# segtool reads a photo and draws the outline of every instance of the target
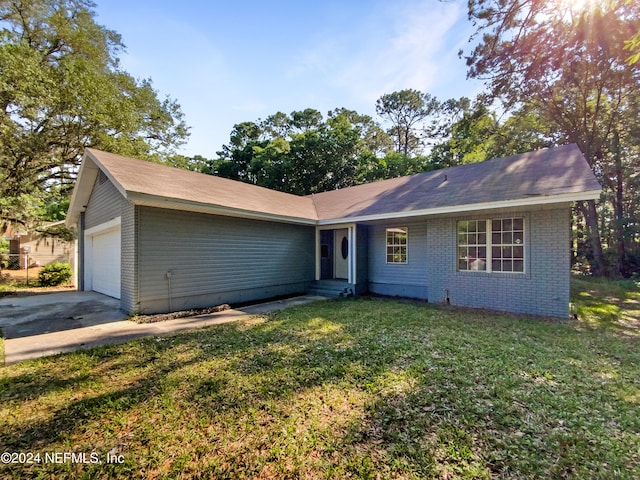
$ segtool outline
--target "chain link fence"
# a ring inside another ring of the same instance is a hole
[[[35,253],[10,254],[6,253],[0,253],[0,280],[4,280],[8,279],[29,285],[37,282],[39,273],[42,267],[55,263],[71,263],[71,255],[67,253],[50,255]]]

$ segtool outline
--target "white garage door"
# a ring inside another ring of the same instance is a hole
[[[92,270],[91,274],[92,282],[92,290],[108,295],[115,298],[120,298],[120,271],[121,255],[120,226],[116,229],[103,233],[97,234],[92,237]]]

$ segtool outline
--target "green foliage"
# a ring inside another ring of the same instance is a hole
[[[636,63],[640,61],[640,30],[639,28],[632,37],[625,41],[625,50],[627,50],[632,54],[627,58],[627,62],[630,64]],[[635,0],[626,0],[627,4],[631,5]]]
[[[417,125],[429,116],[438,112],[440,105],[437,99],[428,94],[412,89],[403,90],[384,95],[376,101],[376,112],[382,117],[390,121],[392,125],[388,132],[395,140],[396,152],[407,156],[420,150],[422,146],[419,133],[416,129]]]
[[[8,241],[0,237],[0,282],[2,282],[1,274],[2,270],[8,268],[9,264],[8,256],[7,255],[9,251],[9,247],[10,245]]]
[[[384,148],[383,132],[370,118],[345,109],[335,109],[325,120],[320,112],[312,109],[294,111],[289,115],[279,112],[262,121],[242,123],[234,126],[229,144],[225,145],[208,173],[243,181],[278,190],[301,195],[320,192],[357,184],[371,177],[377,163],[374,151]]]
[[[592,201],[579,204],[581,216],[586,223],[593,274],[629,274],[624,267],[626,252],[637,247],[633,232],[628,228],[636,228],[632,220],[640,215],[639,193],[635,173],[640,166],[640,132],[637,126],[637,115],[640,110],[640,63],[627,63],[628,54],[638,33],[640,2],[627,0],[572,2],[540,2],[512,0],[471,0],[469,4],[469,17],[478,29],[471,40],[475,46],[466,56],[470,78],[488,78],[491,98],[500,99],[509,110],[516,111],[524,106],[539,117],[547,131],[557,133],[556,141],[576,143],[603,184],[605,191],[604,201],[611,205],[597,205]],[[614,246],[617,259],[609,266],[603,253],[603,244]],[[602,226],[613,231],[609,237]],[[610,213],[605,217],[599,218],[604,210]]]
[[[73,275],[71,267],[68,263],[53,263],[53,264],[42,267],[39,273],[39,284],[43,287],[60,285],[69,281]]]
[[[117,55],[124,47],[118,34],[96,23],[94,19],[93,2],[86,0],[32,0],[23,2],[0,2],[0,135],[0,217],[6,222],[29,224],[35,219],[60,217],[60,208],[53,212],[51,199],[55,197],[60,201],[69,195],[84,148],[89,146],[142,158],[157,158],[183,142],[187,133],[179,106],[171,99],[160,100],[149,80],[136,80],[120,68]]]

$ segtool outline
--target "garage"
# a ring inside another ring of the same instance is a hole
[[[119,299],[121,295],[121,274],[120,270],[121,246],[121,231],[120,224],[116,226],[93,234],[87,238],[86,247],[86,256],[92,260],[87,264],[90,265],[90,271],[85,271],[85,277],[88,289]]]

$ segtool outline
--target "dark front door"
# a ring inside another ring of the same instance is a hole
[[[334,243],[334,235],[332,230],[320,230],[320,279],[324,280],[333,278],[333,265],[334,261],[333,257]]]

